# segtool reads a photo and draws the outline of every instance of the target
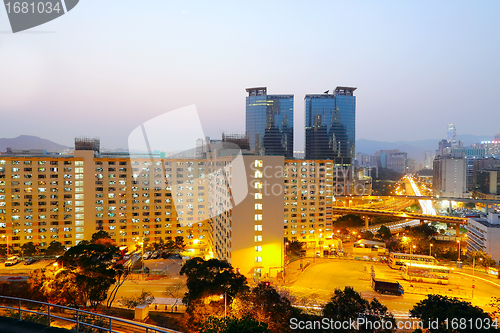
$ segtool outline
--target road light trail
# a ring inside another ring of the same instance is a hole
[[[423,214],[432,215],[437,215],[436,211],[433,206],[432,201],[433,200],[419,200],[419,202],[422,208]],[[415,196],[422,196],[422,195],[418,187],[415,183],[413,179],[410,177],[406,177],[408,180],[415,194]]]

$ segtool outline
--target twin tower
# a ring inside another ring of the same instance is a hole
[[[305,159],[327,159],[332,160],[337,164],[350,164],[355,155],[355,121],[356,99],[354,95],[355,87],[337,87],[333,93],[313,94],[306,95],[304,99],[305,105]],[[248,137],[251,151],[258,155],[280,155],[286,158],[293,158],[294,124],[294,95],[268,95],[266,87],[246,88],[247,93],[246,102],[246,133]]]

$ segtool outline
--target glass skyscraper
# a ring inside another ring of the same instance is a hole
[[[305,125],[306,129],[305,138],[305,155],[306,159],[330,159],[343,164],[350,164],[355,157],[355,120],[356,100],[353,94],[356,88],[346,87],[337,87],[333,94],[305,95]]]
[[[246,133],[249,137],[250,151],[258,155],[279,155],[288,158],[293,158],[293,109],[294,95],[267,95],[267,87],[247,88],[248,95],[246,98]]]

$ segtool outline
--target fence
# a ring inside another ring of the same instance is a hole
[[[44,317],[43,323],[50,327],[55,319],[76,324],[74,330],[78,333],[88,332],[89,327],[100,331],[98,332],[121,333],[126,332],[143,333],[181,333],[177,331],[164,328],[160,328],[155,326],[142,324],[128,320],[104,315],[69,307],[42,302],[31,300],[4,296],[0,296],[0,300],[4,300],[1,306],[0,304],[0,309],[5,309],[15,314],[19,321],[23,321],[23,314],[28,314],[33,316]],[[46,307],[46,311],[38,309],[34,310],[30,309],[29,304],[35,304],[39,307]],[[58,309],[57,316],[54,312],[54,309]],[[8,303],[16,305],[14,306],[7,306]]]

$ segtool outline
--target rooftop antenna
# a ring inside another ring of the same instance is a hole
[[[324,94],[328,94],[329,92],[329,90],[328,90],[324,92]]]

